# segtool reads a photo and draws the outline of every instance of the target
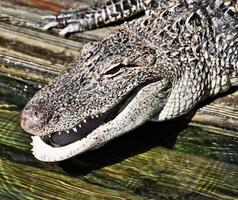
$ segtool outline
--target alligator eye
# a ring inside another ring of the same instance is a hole
[[[115,64],[111,65],[108,69],[107,68],[103,74],[106,75],[110,75],[115,74],[120,71],[121,68],[125,66],[124,65],[120,63]]]
[[[133,67],[137,66],[133,64],[128,64],[126,65],[122,63],[117,63],[112,65],[107,69],[105,69],[105,72],[104,70],[103,75],[115,75],[123,68]]]

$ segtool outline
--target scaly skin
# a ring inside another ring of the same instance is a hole
[[[65,35],[69,33],[80,32],[91,29],[103,26],[104,25],[112,23],[117,21],[124,20],[144,10],[152,5],[154,0],[109,0],[106,4],[95,7],[86,8],[72,9],[67,10],[57,15],[53,16],[44,16],[45,19],[51,20],[51,22],[45,25],[44,28],[46,30],[57,27],[58,28],[63,28],[63,30],[58,34]]]
[[[229,90],[233,86],[238,86],[238,7],[237,2],[217,0],[188,0],[183,2],[177,1],[143,2],[146,9],[146,16],[122,25],[115,31],[106,37],[102,41],[89,43],[84,46],[80,57],[73,62],[67,69],[47,86],[38,92],[28,103],[22,112],[21,125],[25,130],[33,135],[33,153],[37,159],[50,162],[59,161],[101,146],[112,139],[126,133],[148,121],[162,121],[172,119],[187,113],[195,107],[198,103],[207,98]],[[68,28],[71,24],[65,23],[64,33],[75,32]],[[93,26],[86,25],[88,29]],[[141,8],[133,13],[141,11]],[[55,21],[55,27],[59,22]],[[122,13],[120,19],[124,18]]]

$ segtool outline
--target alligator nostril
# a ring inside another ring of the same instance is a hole
[[[24,108],[21,114],[21,125],[24,130],[32,134],[34,134],[39,131],[42,125],[43,113],[38,110],[37,111],[37,107],[32,105],[31,106],[29,105]]]

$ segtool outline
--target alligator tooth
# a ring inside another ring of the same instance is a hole
[[[91,116],[91,119],[94,119],[94,116]]]
[[[77,126],[80,128],[83,126],[80,124]]]
[[[96,115],[94,116],[97,118],[100,116]]]
[[[73,129],[74,132],[77,132],[77,128],[75,126]]]
[[[85,118],[83,121],[85,124],[87,122]]]
[[[58,132],[59,135],[61,135],[61,132]]]
[[[51,138],[51,135],[48,135],[49,138]]]
[[[66,133],[69,133],[69,130],[66,130]]]

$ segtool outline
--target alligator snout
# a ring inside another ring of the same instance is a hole
[[[21,116],[20,120],[21,126],[25,131],[31,134],[36,135],[35,133],[40,131],[43,126],[46,120],[46,116],[42,109],[39,109],[39,106],[30,104],[31,105],[27,104],[23,110],[21,114]]]

